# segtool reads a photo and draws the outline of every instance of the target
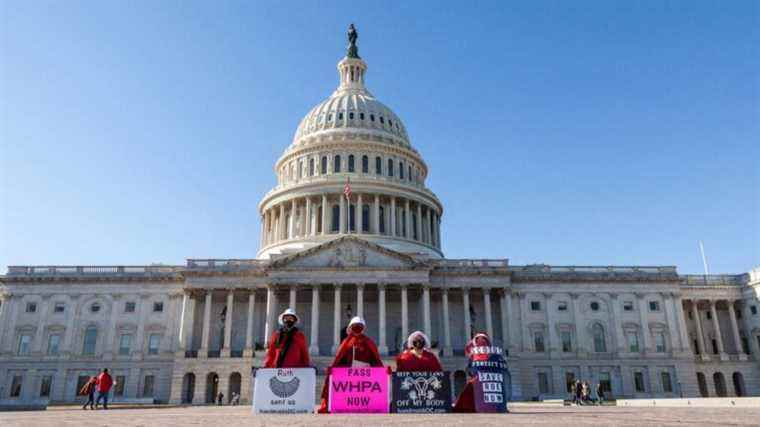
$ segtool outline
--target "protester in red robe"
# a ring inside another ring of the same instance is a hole
[[[292,309],[288,308],[279,317],[280,328],[272,333],[268,348],[264,364],[264,368],[301,368],[310,366],[310,361],[308,349],[305,336],[296,326],[299,320],[298,316]]]
[[[430,346],[430,342],[427,336],[421,331],[415,331],[407,338],[407,349],[398,355],[396,359],[397,371],[404,372],[412,371],[433,372],[439,372],[443,370],[437,357],[433,352],[429,351]]]
[[[453,406],[453,412],[466,413],[471,413],[476,412],[474,397],[474,384],[477,378],[473,377],[468,380],[468,381]],[[469,358],[472,361],[487,361],[490,356],[487,354],[471,354],[471,350],[473,347],[490,346],[491,342],[487,334],[483,333],[477,333],[465,348],[465,356]]]
[[[331,368],[338,367],[382,367],[383,364],[376,346],[372,339],[364,334],[366,324],[363,318],[356,316],[349,323],[347,328],[348,336],[341,344],[332,363],[328,369],[321,395],[322,401],[319,409],[319,413],[328,413],[329,407],[329,394],[330,372]]]

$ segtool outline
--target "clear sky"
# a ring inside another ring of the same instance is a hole
[[[17,264],[131,265],[157,262],[179,264],[189,257],[253,258],[258,248],[260,223],[256,204],[275,183],[273,164],[289,143],[301,118],[337,86],[336,62],[345,54],[345,29],[351,21],[358,27],[360,53],[368,64],[368,89],[403,119],[413,143],[431,167],[428,185],[444,202],[443,245],[447,258],[509,258],[512,264],[547,262],[556,265],[676,265],[683,274],[703,271],[697,241],[704,240],[711,272],[740,273],[760,264],[760,15],[758,1],[670,2],[378,2],[144,1],[2,1],[0,72],[0,269]]]

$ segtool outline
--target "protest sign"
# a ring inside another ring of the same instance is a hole
[[[476,347],[472,349],[471,356],[475,360],[471,361],[470,368],[474,376],[475,405],[477,413],[502,413],[507,411],[507,402],[510,396],[511,379],[501,348],[488,346],[486,347]]]
[[[314,413],[315,394],[316,372],[314,368],[281,368],[279,369],[257,369],[255,375],[253,398],[253,413]]]
[[[329,400],[331,413],[388,413],[388,370],[384,367],[377,368],[332,368],[330,375]]]
[[[392,391],[391,412],[396,413],[445,413],[451,411],[451,386],[448,372],[395,372],[392,377]]]

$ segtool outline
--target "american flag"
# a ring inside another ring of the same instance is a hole
[[[346,199],[350,201],[351,193],[350,179],[348,177],[345,185],[343,192],[346,198]]]

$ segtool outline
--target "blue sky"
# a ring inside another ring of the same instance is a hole
[[[557,265],[677,265],[683,274],[703,271],[697,241],[704,240],[711,272],[740,273],[760,264],[760,77],[760,15],[758,2],[402,2],[117,2],[3,1],[1,7],[0,106],[0,269],[17,264],[133,265],[157,262],[182,264],[187,257],[249,258],[257,253],[260,226],[256,203],[275,183],[272,165],[290,142],[299,120],[338,85],[335,65],[344,53],[346,26],[357,23],[360,53],[369,65],[367,80],[370,90],[404,120],[413,142],[430,166],[429,185],[444,202],[443,245],[448,258],[509,258],[513,264],[544,262]]]

